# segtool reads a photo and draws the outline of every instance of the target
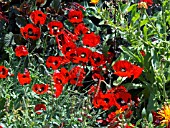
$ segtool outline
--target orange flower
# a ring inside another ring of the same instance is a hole
[[[161,122],[160,122],[162,125],[167,124],[165,125],[169,127],[168,128],[170,127],[169,125],[170,121],[170,104],[165,104],[158,112],[157,111],[158,115],[157,117],[161,119]]]
[[[141,2],[139,3],[138,4],[138,8],[143,8],[148,9],[147,3],[145,2]]]
[[[96,4],[100,1],[98,0],[91,0],[90,3],[95,4]]]

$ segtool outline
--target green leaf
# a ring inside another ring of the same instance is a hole
[[[135,23],[140,17],[140,13],[136,13],[134,17],[133,15],[132,22],[133,23]]]
[[[50,5],[52,7],[57,11],[59,10],[60,6],[61,0],[53,0]]]
[[[131,50],[123,46],[120,46],[120,49],[130,57],[134,59],[138,62],[141,63],[142,61],[141,57],[140,59],[139,56],[135,55],[132,51],[131,53]]]
[[[133,10],[134,9],[136,9],[137,5],[138,4],[134,4],[130,6],[127,10],[127,12],[129,12]]]
[[[137,84],[133,83],[125,83],[127,84],[123,84],[126,88],[128,90],[134,89],[143,88],[143,85],[141,83]]]
[[[22,16],[18,15],[16,18],[16,23],[19,28],[25,26],[27,23],[26,19]]]
[[[149,20],[147,19],[143,19],[145,20],[140,21],[140,27],[146,24],[146,22],[147,24]]]
[[[118,86],[119,85],[128,78],[126,77],[118,77],[117,80],[116,79],[113,83],[114,86]]]
[[[104,25],[105,23],[105,21],[103,20],[98,24],[100,25]]]
[[[15,44],[13,36],[13,34],[14,33],[10,32],[9,33],[5,35],[5,39],[4,40],[5,46],[9,46],[11,44]]]
[[[4,98],[0,98],[0,110],[3,110],[5,105],[6,99]]]
[[[150,91],[150,93],[147,106],[147,111],[150,112],[151,110],[155,110],[156,108],[156,98],[155,100],[156,96],[154,92],[151,93]]]
[[[84,18],[83,20],[86,25],[88,25],[92,32],[93,31],[99,31],[100,29],[100,27],[98,27],[95,25],[93,23],[90,19]]]
[[[106,56],[107,56],[107,53],[110,47],[111,46],[105,45],[104,44],[102,53]]]
[[[131,3],[127,4],[123,4],[121,7],[121,9],[122,13],[126,13],[128,11],[130,4]]]
[[[147,29],[146,24],[143,29],[144,40],[147,40],[148,36],[147,34],[148,30],[148,27]]]

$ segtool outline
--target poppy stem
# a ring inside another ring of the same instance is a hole
[[[103,80],[100,81],[104,83],[105,83],[106,87],[109,89],[112,87]]]
[[[22,97],[23,102],[25,107],[26,114],[26,118],[29,119],[30,123],[31,121],[31,120],[28,114],[28,107],[25,97],[27,98],[25,87],[23,87],[24,93],[24,97]]]

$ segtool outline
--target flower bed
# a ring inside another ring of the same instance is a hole
[[[169,0],[160,1],[158,0],[128,0],[107,1],[97,0],[72,2],[55,0],[49,1],[42,0],[30,1],[1,1],[0,2],[0,42],[0,107],[0,128],[10,127],[33,128],[68,128],[72,127],[79,128],[105,127],[112,128],[156,128],[170,128],[170,103],[169,98],[170,90],[169,86],[170,80],[169,60],[170,20],[170,4]]]

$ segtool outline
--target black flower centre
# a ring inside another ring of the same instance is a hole
[[[81,56],[83,58],[87,57],[86,56],[86,53],[82,53]]]
[[[126,72],[126,69],[125,68],[121,68],[121,72]]]
[[[102,60],[98,57],[96,58],[94,58],[95,63],[96,62],[100,62]]]
[[[28,30],[28,35],[31,35],[29,36],[33,35],[33,31],[30,27]]]
[[[25,78],[28,76],[24,75],[21,77]]]
[[[38,14],[39,17],[42,17],[42,14]]]
[[[40,87],[42,88],[38,89],[39,92],[42,92],[46,89],[44,87]]]
[[[2,70],[0,72],[1,75],[4,75],[5,73],[5,69],[3,67]]]
[[[56,65],[58,64],[58,61],[54,61],[53,64]]]
[[[66,49],[67,52],[71,50],[70,49],[72,48],[68,47]]]

